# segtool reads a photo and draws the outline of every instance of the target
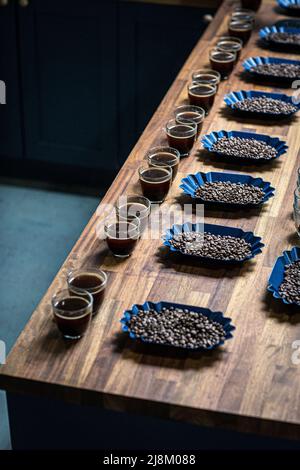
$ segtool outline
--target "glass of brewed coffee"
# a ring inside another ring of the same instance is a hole
[[[52,298],[52,306],[54,318],[58,328],[65,339],[77,340],[83,336],[87,330],[92,316],[93,306],[93,298],[91,294],[86,291],[83,291],[79,293],[70,292],[69,289],[64,289],[57,292]]]

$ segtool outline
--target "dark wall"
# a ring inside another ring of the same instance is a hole
[[[8,6],[0,8],[0,63],[1,77],[7,83],[7,105],[0,105],[0,145],[1,171],[11,175],[47,179],[54,177],[64,181],[79,178],[89,183],[110,182],[127,156],[191,50],[205,28],[202,15],[207,12],[197,8],[155,5],[130,2],[87,0],[31,0],[26,8],[20,7],[17,2],[9,2]]]

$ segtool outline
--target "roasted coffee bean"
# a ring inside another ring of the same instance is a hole
[[[251,255],[251,245],[243,239],[238,237],[217,235],[207,232],[183,232],[174,235],[170,241],[171,245],[180,250],[182,253],[197,256],[219,260],[224,260],[241,261]]]
[[[235,204],[257,204],[261,202],[264,196],[264,191],[260,188],[253,185],[247,184],[229,182],[223,181],[225,182],[207,182],[196,190],[195,195],[205,201],[217,202],[221,202]]]
[[[224,155],[240,158],[255,159],[263,159],[268,160],[277,156],[277,150],[273,147],[265,143],[265,142],[254,139],[235,137],[227,138],[229,137],[222,137],[216,141],[212,147],[212,151],[221,153]]]
[[[267,63],[261,64],[251,67],[250,71],[262,75],[275,76],[273,77],[295,79],[300,78],[300,65],[291,64],[283,63]]]
[[[272,33],[271,33],[266,36],[266,40],[274,42],[279,44],[283,44],[300,45],[300,35],[299,33],[281,32],[274,32]]]
[[[234,103],[234,108],[238,110],[256,113],[283,115],[287,115],[293,112],[297,112],[297,107],[292,104],[285,102],[281,100],[275,99],[265,96],[259,97],[253,97],[247,98],[241,101]]]
[[[225,340],[226,332],[221,324],[208,318],[204,315],[190,310],[171,307],[169,308],[164,307],[160,313],[152,309],[145,311],[139,310],[138,314],[132,316],[129,322],[129,331],[135,334],[136,338],[143,338],[145,342],[162,344],[193,349],[200,348],[209,348]]]
[[[294,302],[300,305],[300,260],[285,266],[284,275],[284,279],[279,288],[279,292],[283,299],[284,298],[289,302]]]

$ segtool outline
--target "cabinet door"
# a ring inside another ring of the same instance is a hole
[[[15,16],[15,9],[11,1],[5,6],[0,6],[0,80],[4,82],[6,91],[6,104],[0,104],[0,158],[22,158],[22,141],[21,118],[21,113],[19,87],[19,74],[17,58],[18,57],[16,40],[17,38]]]
[[[125,1],[120,3],[119,15],[120,33],[120,102],[123,115],[121,122],[121,153],[124,158],[141,133],[160,102],[197,41],[200,37],[206,25],[203,20],[204,13],[213,12],[213,10],[181,6],[148,4]]]
[[[22,78],[22,87],[24,103],[24,120],[27,158],[112,171],[118,168],[117,153],[116,65],[116,5],[114,1],[84,0],[29,0],[29,4],[26,8],[18,7],[20,30],[20,47]]]

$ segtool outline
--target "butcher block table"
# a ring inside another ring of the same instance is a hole
[[[114,204],[119,195],[139,192],[138,169],[148,149],[166,141],[162,127],[173,115],[174,107],[187,102],[187,87],[192,71],[208,64],[208,53],[218,37],[227,33],[227,23],[231,5],[225,1],[189,57],[108,191],[20,336],[1,369],[0,386],[11,396],[50,398],[60,403],[72,403],[184,422],[196,425],[291,439],[300,439],[300,366],[292,363],[293,342],[300,339],[300,314],[267,294],[268,280],[275,260],[285,250],[298,243],[292,216],[293,194],[299,162],[299,116],[284,122],[255,121],[234,117],[225,110],[223,98],[228,91],[243,89],[277,90],[291,94],[292,90],[252,84],[241,77],[242,62],[246,57],[262,55],[297,59],[296,55],[262,49],[257,42],[259,28],[284,18],[274,9],[276,1],[266,0],[258,12],[255,30],[243,51],[234,72],[227,81],[221,83],[214,105],[204,124],[202,134],[223,129],[249,131],[275,136],[286,141],[289,147],[287,154],[265,165],[234,165],[212,160],[197,141],[189,158],[181,161],[179,171],[164,206],[186,201],[179,186],[181,179],[189,173],[231,170],[262,177],[276,188],[275,196],[259,210],[221,211],[205,210],[205,222],[238,227],[261,236],[265,246],[261,254],[241,266],[228,268],[206,266],[171,256],[160,240],[141,240],[130,258],[120,261],[112,256],[103,240],[97,238],[97,228],[107,212],[106,204]],[[121,332],[120,320],[125,309],[147,300],[156,301],[162,300],[206,307],[230,317],[236,328],[233,338],[217,350],[201,354],[172,351],[140,345]],[[60,336],[52,319],[51,298],[56,291],[66,286],[66,276],[70,268],[95,265],[109,273],[105,301],[86,337],[74,343],[65,342]],[[13,436],[18,416],[9,400]]]

